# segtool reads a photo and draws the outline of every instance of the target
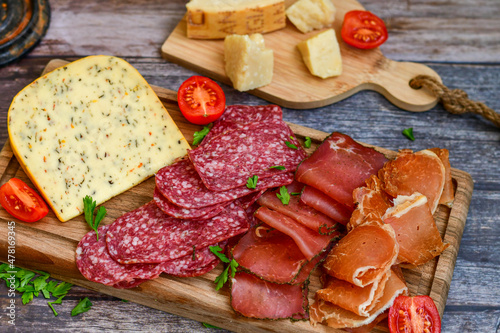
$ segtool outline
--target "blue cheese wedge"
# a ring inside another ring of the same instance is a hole
[[[135,68],[122,59],[110,56],[91,56],[68,64],[36,80],[15,96],[8,113],[8,128],[10,141],[14,152],[21,165],[61,221],[67,221],[83,212],[83,198],[89,194],[100,204],[138,184],[178,157],[186,154],[189,145],[153,90]]]

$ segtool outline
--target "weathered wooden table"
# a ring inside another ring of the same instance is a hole
[[[417,150],[436,146],[450,149],[451,166],[470,173],[474,181],[474,191],[443,319],[443,332],[500,332],[500,168],[500,129],[473,115],[452,116],[439,105],[426,113],[412,113],[398,109],[376,92],[362,92],[336,104],[312,110],[285,109],[285,120],[327,132],[342,131],[361,141],[394,150],[405,148]],[[26,58],[0,69],[0,147],[7,139],[6,119],[8,107],[15,94],[39,75],[49,60],[55,58],[70,60],[93,54],[109,54],[123,57],[138,69],[151,84],[176,90],[183,81],[194,73],[177,65],[169,63],[160,57],[160,46],[185,13],[184,0],[86,1],[56,0],[50,2],[52,9],[51,25],[45,38]],[[421,62],[435,69],[448,87],[466,90],[472,99],[482,101],[495,110],[500,110],[500,3],[496,0],[465,0],[458,2],[436,1],[383,1],[365,0],[362,5],[384,18],[391,38],[381,48],[387,57],[394,60]],[[208,330],[199,323],[74,286],[58,309],[59,317],[54,317],[44,298],[36,298],[28,305],[18,307],[15,329],[20,332],[77,331],[141,331],[200,332]],[[265,104],[263,100],[223,85],[228,104]],[[3,282],[0,287],[0,331],[9,330],[5,309],[8,304],[7,290]],[[70,317],[71,310],[82,297],[88,297],[94,305],[90,311],[77,317]],[[412,142],[402,136],[401,130],[413,126],[416,140]]]

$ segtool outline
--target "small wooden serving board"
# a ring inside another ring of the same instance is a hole
[[[222,272],[222,264],[204,276],[193,278],[183,278],[173,277],[163,274],[159,278],[144,283],[133,289],[117,289],[88,281],[80,274],[75,262],[75,252],[78,242],[90,230],[82,215],[62,224],[51,211],[44,219],[34,223],[26,223],[16,220],[0,206],[0,236],[0,261],[7,262],[9,221],[16,221],[14,230],[16,235],[15,265],[23,268],[40,270],[49,272],[52,277],[123,299],[171,313],[239,332],[302,332],[306,333],[329,332],[344,332],[321,325],[313,327],[307,322],[292,322],[288,320],[273,321],[249,319],[236,314],[230,307],[229,290],[226,286],[219,291],[215,290],[214,278]],[[452,210],[441,205],[435,215],[436,222],[444,241],[450,245],[439,257],[414,270],[403,270],[411,295],[430,295],[434,300],[441,314],[444,310],[462,235],[472,194],[473,184],[470,175],[463,171],[452,169],[452,175],[456,190],[456,198]],[[154,177],[103,204],[107,208],[108,216],[103,220],[102,224],[110,224],[118,217],[152,200],[154,185]],[[188,141],[192,142],[194,132],[202,128],[187,122],[179,111],[176,100],[176,92],[159,87],[152,86]],[[13,154],[8,140],[0,153],[0,186],[13,177],[17,177],[33,186]],[[299,140],[303,140],[305,136],[311,137],[313,143],[310,152],[329,134],[294,124],[289,124]],[[312,303],[315,291],[321,287],[317,272],[311,277],[309,297]],[[52,60],[44,71],[50,71],[67,63],[60,60]],[[379,147],[373,147],[390,157],[394,157],[396,153]],[[376,331],[387,331],[387,327],[379,326]]]
[[[323,79],[311,75],[304,63],[296,45],[300,42],[318,33],[318,30],[303,35],[289,20],[284,29],[264,34],[266,47],[274,50],[274,71],[272,83],[248,92],[283,107],[298,109],[307,109],[320,107],[340,101],[362,90],[374,90],[385,96],[390,102],[403,109],[414,112],[427,111],[437,104],[437,98],[425,89],[415,90],[409,86],[410,80],[418,75],[429,75],[441,81],[437,73],[425,65],[408,62],[398,62],[387,59],[378,48],[367,50],[356,49],[344,43],[340,35],[340,31],[345,13],[351,10],[365,10],[357,0],[332,0],[337,10],[333,27],[336,32],[340,47],[343,64],[343,73],[338,77]],[[184,17],[161,47],[162,56],[168,60],[232,86],[231,82],[224,72],[224,40],[200,40],[186,38],[186,18]],[[390,37],[386,43],[391,42]]]

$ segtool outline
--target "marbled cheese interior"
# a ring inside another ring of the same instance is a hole
[[[14,99],[9,110],[8,119],[9,137],[18,160],[61,221],[67,221],[83,212],[83,198],[90,194],[99,204],[123,192],[151,176],[162,167],[172,162],[175,158],[186,154],[189,145],[154,92],[144,79],[130,64],[119,58],[108,56],[91,56],[62,67],[38,79],[21,91]]]

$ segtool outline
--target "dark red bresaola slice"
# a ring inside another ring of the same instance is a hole
[[[310,186],[305,186],[300,196],[301,201],[308,206],[312,207],[318,211],[338,222],[345,225],[349,222],[352,212],[352,208],[346,206],[333,199],[322,192]]]
[[[246,185],[249,178],[255,176],[261,181],[266,178],[290,171],[294,171],[299,163],[305,158],[306,154],[286,123],[282,121],[269,121],[260,123],[253,123],[241,129],[229,131],[217,136],[217,140],[211,140],[196,149],[188,151],[188,155],[206,187],[213,191],[225,191]],[[274,169],[273,166],[283,166],[284,170]]]
[[[249,227],[246,213],[237,203],[231,203],[221,214],[206,220],[183,220],[170,217],[163,213],[152,200],[147,204],[121,216],[110,226],[106,238],[106,242],[109,253],[113,259],[123,264],[140,263],[159,263],[175,259],[192,254],[194,248],[202,248],[220,242],[247,231]]]
[[[307,310],[308,306],[308,289],[306,284],[294,285],[272,283],[261,279],[245,272],[237,272],[231,280],[231,305],[234,310],[244,316],[253,318],[266,319],[283,319],[288,318],[297,320],[308,319],[309,317]]]
[[[378,152],[372,148],[366,147],[356,142],[349,136],[339,133],[334,132],[307,158],[298,166],[295,176],[296,180],[311,186],[319,190],[330,197],[349,207],[354,208],[354,203],[352,195],[354,189],[364,185],[365,180],[382,168],[384,163],[388,161],[383,154]]]
[[[290,184],[293,180],[293,173],[287,173],[279,174],[274,177],[258,180],[257,185],[255,189],[250,189],[245,185],[223,192],[215,192],[207,189],[189,159],[181,159],[170,165],[160,169],[156,175],[156,185],[163,196],[172,203],[178,206],[191,209],[207,207],[234,200],[242,197],[268,188]]]

